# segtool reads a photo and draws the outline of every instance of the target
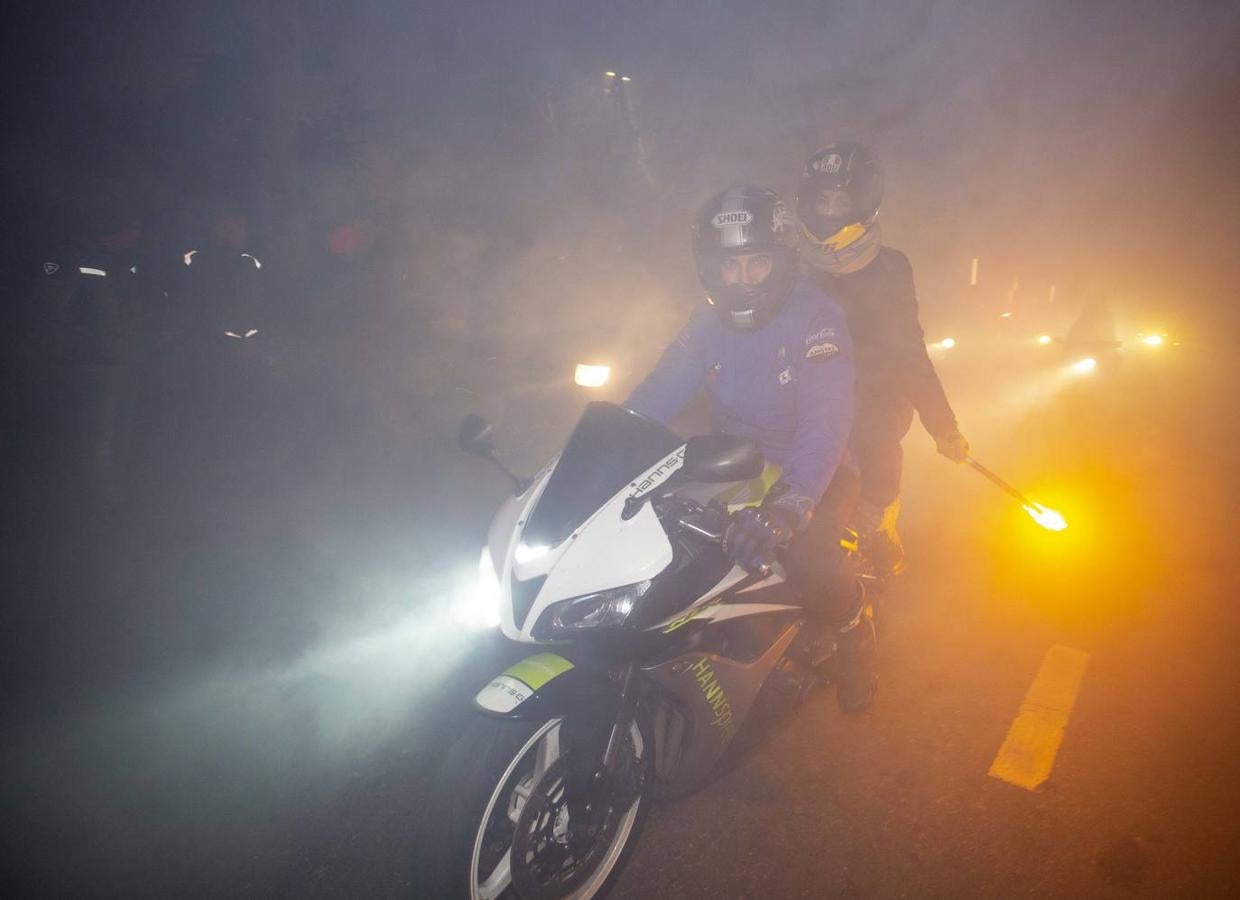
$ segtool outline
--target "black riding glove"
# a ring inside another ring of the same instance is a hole
[[[752,574],[760,574],[775,560],[779,546],[791,536],[791,530],[767,509],[748,507],[734,514],[725,534],[724,547],[730,559],[736,564]]]
[[[760,507],[743,509],[733,515],[725,535],[724,548],[731,560],[752,574],[762,574],[776,559],[779,548],[787,543],[802,526],[804,517],[794,508],[775,503],[765,503]]]

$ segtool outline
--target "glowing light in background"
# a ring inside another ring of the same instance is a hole
[[[603,387],[608,381],[610,376],[610,367],[605,365],[599,365],[577,364],[575,372],[575,383],[580,386],[591,388]]]
[[[1146,335],[1141,339],[1143,344],[1153,347],[1161,346],[1164,342],[1165,339],[1163,335],[1159,334]]]
[[[1046,334],[1042,334],[1037,338],[1037,342],[1042,345],[1049,345],[1052,341],[1052,337]]]
[[[942,348],[950,350],[956,346],[956,342],[954,338],[948,337],[940,341],[939,344]]]
[[[1091,357],[1087,357],[1076,362],[1071,365],[1071,370],[1074,374],[1083,375],[1088,374],[1094,371],[1097,365],[1096,360]]]
[[[1059,512],[1035,502],[1022,506],[1026,513],[1040,526],[1051,531],[1059,532],[1067,529],[1067,522]]]
[[[1013,314],[1009,311],[1006,311],[1000,314],[1000,318],[1005,318],[1003,319],[1011,318]]]

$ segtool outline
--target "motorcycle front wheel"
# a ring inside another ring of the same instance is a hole
[[[417,848],[421,895],[489,900],[585,900],[603,895],[634,842],[646,807],[648,742],[635,721],[621,749],[624,776],[608,787],[596,780],[589,797],[571,797],[570,751],[562,740],[563,718],[534,723],[481,718],[471,721],[450,748],[426,829],[426,837]]]

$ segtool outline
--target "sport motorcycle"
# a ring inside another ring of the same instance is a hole
[[[494,517],[479,563],[479,591],[498,602],[501,631],[507,639],[530,646],[531,654],[493,677],[473,698],[476,713],[451,746],[428,817],[431,832],[419,847],[421,896],[473,898],[589,898],[599,895],[618,873],[652,800],[680,797],[706,784],[748,720],[792,710],[814,685],[830,678],[832,644],[812,625],[777,561],[754,574],[732,564],[722,547],[731,512],[760,502],[779,474],[752,440],[717,434],[685,438],[615,403],[590,402],[561,453],[531,479],[511,476],[516,488]],[[496,462],[491,427],[478,416],[468,416],[458,437],[462,448]],[[845,535],[844,547],[855,553],[855,535]]]

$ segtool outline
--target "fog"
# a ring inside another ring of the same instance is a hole
[[[4,176],[11,218],[5,260],[4,418],[3,791],[7,802],[2,857],[7,883],[33,893],[301,893],[340,808],[382,795],[389,774],[430,752],[428,739],[507,651],[450,615],[507,482],[454,448],[456,422],[469,411],[493,420],[503,459],[529,473],[555,452],[588,399],[624,399],[701,296],[688,250],[688,224],[695,205],[732,182],[764,183],[792,198],[802,160],[832,138],[871,142],[886,163],[883,238],[913,260],[928,339],[967,334],[978,349],[943,371],[970,434],[999,436],[1059,395],[1062,379],[1042,371],[996,403],[978,387],[1020,338],[997,330],[999,311],[1015,301],[1037,330],[1061,334],[1086,300],[1109,302],[1125,336],[1162,327],[1193,347],[1209,385],[1234,385],[1234,351],[1240,83],[1240,11],[1225,3],[1028,3],[945,3],[324,4],[122,4],[28,8],[7,35]],[[61,245],[101,223],[141,220],[144,240],[174,266],[227,216],[245,217],[246,247],[263,260],[263,334],[276,342],[261,374],[225,384],[182,372],[183,313],[195,296],[170,291],[148,332],[123,500],[101,506],[83,497],[56,330],[40,323],[39,268]],[[1234,437],[1233,419],[1208,390],[1186,400],[1217,428],[1214,449]],[[576,362],[611,364],[613,383],[591,395],[571,383]]]

